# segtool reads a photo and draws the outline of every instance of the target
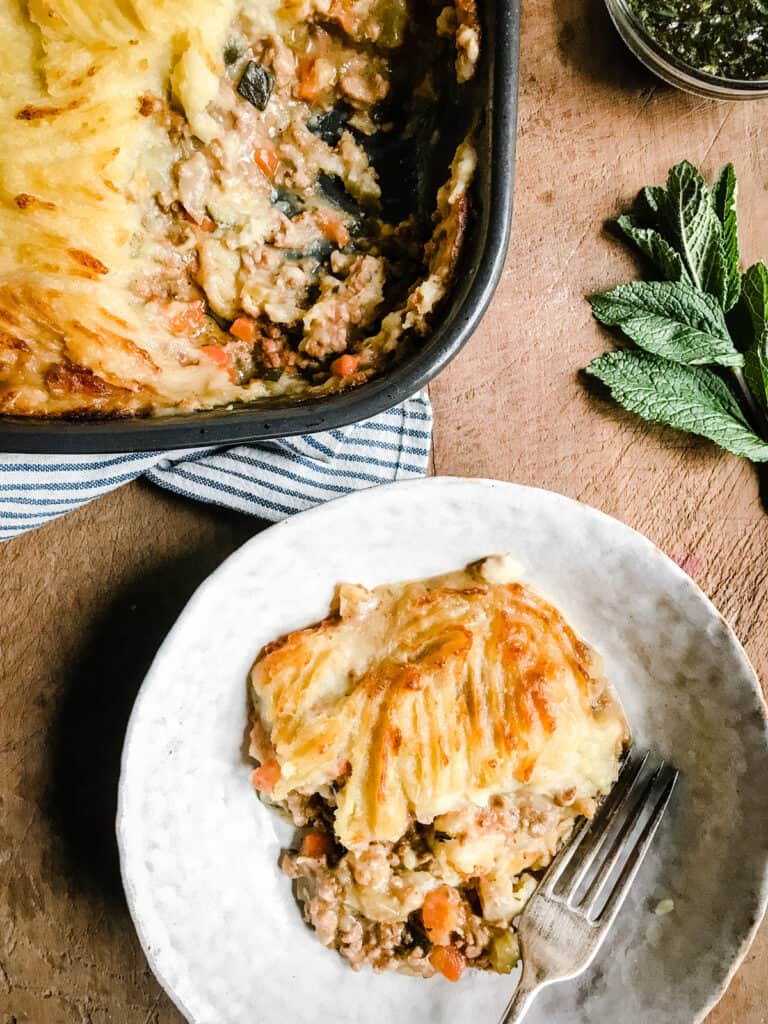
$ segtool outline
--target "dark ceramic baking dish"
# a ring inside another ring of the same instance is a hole
[[[462,110],[442,110],[445,125],[480,114],[477,138],[479,161],[473,192],[472,221],[458,265],[452,293],[436,319],[434,330],[424,342],[377,378],[354,390],[319,399],[268,401],[176,416],[78,421],[0,417],[0,451],[31,453],[98,453],[161,450],[240,443],[327,430],[368,418],[404,400],[428,383],[450,362],[472,335],[490,301],[502,271],[509,237],[513,198],[519,40],[519,0],[480,0],[484,29],[482,59],[474,81],[457,92]]]

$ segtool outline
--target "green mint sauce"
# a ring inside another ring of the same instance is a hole
[[[720,77],[752,81],[768,79],[768,0],[657,0],[627,0],[630,7],[649,35],[669,54],[691,67]]]

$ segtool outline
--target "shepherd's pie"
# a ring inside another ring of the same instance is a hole
[[[254,786],[266,800],[281,807],[304,833],[298,850],[284,852],[281,867],[295,881],[305,917],[325,945],[337,949],[355,967],[367,964],[430,977],[436,970],[455,980],[466,965],[503,972],[510,970],[519,956],[513,923],[535,887],[536,880],[581,817],[590,818],[616,778],[630,733],[620,704],[602,671],[599,657],[574,632],[557,609],[519,580],[507,557],[495,556],[444,577],[375,587],[341,584],[329,617],[314,626],[288,634],[265,647],[252,668]]]
[[[472,78],[481,45],[475,0],[444,4],[404,0],[8,0],[0,6],[3,58],[0,69],[0,412],[18,415],[125,415],[192,410],[269,397],[316,396],[363,383],[428,331],[433,312],[448,290],[465,231],[476,156],[470,127],[439,165],[442,187],[431,190],[427,214],[402,205],[425,181],[419,140],[436,137],[446,68],[456,85]]]

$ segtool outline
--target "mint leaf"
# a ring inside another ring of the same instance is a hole
[[[715,363],[724,366],[743,366],[743,356],[735,348],[729,334],[722,309],[713,297],[698,290],[687,280],[676,282],[634,282],[620,286],[608,292],[590,297],[593,313],[598,320],[609,326],[617,326],[642,349],[682,364]]]
[[[684,277],[688,277],[680,256],[668,243],[659,232],[652,228],[644,227],[631,217],[625,215],[618,218],[616,222],[623,232],[658,270],[661,274],[663,280],[677,281]]]
[[[715,210],[707,183],[699,171],[685,160],[670,170],[663,202],[658,195],[660,222],[659,226],[666,238],[679,253],[690,278],[694,285],[715,295],[724,307],[727,299],[727,278],[723,245],[723,227]]]
[[[746,379],[750,389],[761,408],[768,409],[768,267],[761,262],[749,268],[743,275],[742,290],[742,303],[746,310],[752,327],[752,341],[744,353]]]
[[[768,332],[768,267],[762,262],[758,262],[744,273],[742,286],[743,300],[749,314],[753,331],[753,337],[755,341],[765,337]]]
[[[723,307],[726,312],[734,306],[739,298],[741,286],[741,277],[739,269],[739,258],[737,203],[738,186],[733,166],[730,162],[721,171],[712,189],[712,197],[714,209],[723,229],[722,246],[724,273],[724,290]]]
[[[654,222],[662,218],[666,207],[666,190],[661,186],[647,186],[642,190],[638,196],[636,205],[640,214],[646,218]]]
[[[710,370],[677,364],[644,352],[620,351],[601,355],[588,366],[586,372],[600,380],[609,388],[614,399],[626,409],[650,421],[706,437],[732,453],[756,461],[768,461],[768,445],[750,429],[734,396],[723,380]]]

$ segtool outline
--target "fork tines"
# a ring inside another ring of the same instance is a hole
[[[602,928],[607,928],[617,913],[641,864],[667,806],[678,777],[678,772],[662,760],[654,770],[649,764],[650,755],[628,756],[616,783],[592,822],[585,822],[553,861],[542,882],[540,891],[549,898],[562,903]]]

